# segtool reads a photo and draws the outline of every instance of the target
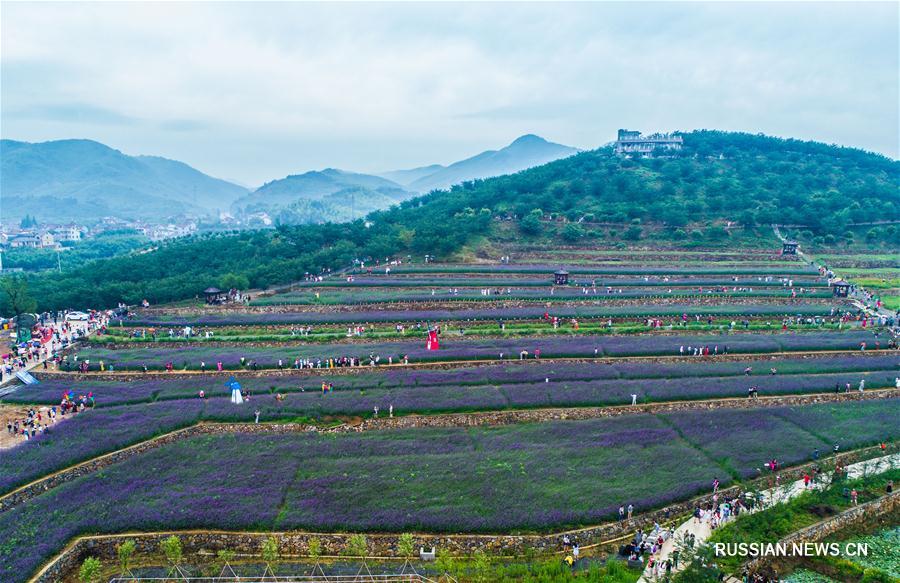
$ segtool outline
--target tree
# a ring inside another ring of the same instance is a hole
[[[248,278],[244,275],[229,273],[220,278],[220,285],[222,289],[228,290],[232,289],[243,290],[250,288],[250,283]]]
[[[2,288],[3,312],[17,317],[24,313],[30,313],[35,311],[37,307],[37,302],[29,293],[28,282],[24,276],[20,275],[12,275],[0,279],[0,288]]]
[[[102,566],[100,560],[94,557],[88,557],[83,562],[79,570],[78,576],[80,583],[99,583],[101,579],[101,568]]]
[[[183,556],[182,544],[179,538],[175,535],[171,535],[160,543],[160,549],[166,558],[172,566],[170,572],[178,569]]]
[[[413,556],[415,549],[415,545],[413,535],[409,533],[404,533],[399,536],[397,550],[400,556],[405,557]]]
[[[623,239],[635,241],[640,239],[642,235],[642,229],[638,226],[632,226],[627,229],[623,235]]]
[[[216,573],[221,573],[224,569],[226,565],[230,565],[234,560],[236,556],[236,552],[230,549],[220,549],[217,553],[215,564]]]
[[[563,239],[568,242],[576,242],[585,236],[585,232],[581,225],[574,223],[569,223],[564,228],[562,234]]]
[[[116,549],[120,568],[120,574],[124,575],[125,573],[129,571],[129,562],[135,551],[136,546],[134,541],[130,539],[118,545]]]
[[[348,556],[363,557],[368,554],[368,544],[365,535],[359,534],[354,534],[349,537],[347,544],[344,550],[344,554]]]
[[[721,226],[716,225],[708,228],[706,233],[708,238],[713,241],[720,241],[728,237],[728,233],[725,228]]]
[[[279,558],[279,545],[277,539],[271,536],[266,539],[262,545],[261,553],[264,561],[269,569],[273,569],[273,564],[276,568]]]
[[[320,557],[322,552],[322,545],[320,540],[316,537],[311,537],[308,541],[307,545],[308,549],[307,551],[310,557],[317,561]]]
[[[519,222],[519,227],[523,234],[531,236],[537,235],[541,232],[542,228],[540,219],[532,213],[522,218]]]

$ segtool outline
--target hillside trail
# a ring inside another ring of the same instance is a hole
[[[707,517],[699,521],[692,517],[676,528],[674,535],[667,539],[655,556],[656,562],[665,562],[675,549],[675,543],[684,539],[685,535],[693,534],[696,539],[695,545],[698,546],[707,541],[713,533]],[[900,452],[882,457],[858,462],[845,467],[848,479],[853,479],[886,471],[900,466]],[[760,504],[756,506],[756,510],[764,509],[779,503],[784,503],[807,491],[803,479],[759,492],[761,497]],[[648,583],[658,581],[652,569],[647,566],[637,583]],[[677,572],[685,567],[685,563],[679,563],[679,567],[672,572]],[[822,488],[826,484],[814,484],[813,488]]]

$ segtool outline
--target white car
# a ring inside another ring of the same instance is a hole
[[[89,315],[86,313],[77,311],[73,311],[66,314],[66,321],[86,321],[89,319]]]

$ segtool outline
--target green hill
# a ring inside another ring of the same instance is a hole
[[[376,176],[349,172],[331,168],[320,171],[313,171],[298,175],[292,175],[267,183],[255,191],[240,198],[232,205],[238,213],[267,212],[283,224],[319,223],[326,221],[344,221],[363,216],[374,210],[388,207],[415,195],[390,180]]]
[[[850,243],[853,223],[898,217],[900,164],[885,157],[850,148],[746,134],[698,131],[684,134],[684,150],[672,158],[629,159],[620,157],[607,148],[586,152],[512,175],[472,182],[409,200],[351,223],[278,227],[274,230],[175,240],[148,254],[99,261],[76,273],[30,277],[31,290],[42,308],[60,307],[109,306],[123,300],[132,304],[146,298],[155,303],[192,297],[229,274],[245,277],[253,288],[298,280],[304,273],[345,266],[355,258],[434,254],[445,257],[471,243],[516,233],[516,242],[561,237],[607,244],[622,239],[676,240],[687,236],[711,245],[732,235],[720,226],[726,221],[737,221],[743,232],[741,242],[764,236],[771,242],[770,223],[801,224],[822,244],[838,246]],[[895,248],[900,245],[894,224],[871,228],[875,233],[867,245]],[[599,223],[618,223],[620,228],[594,227]]]

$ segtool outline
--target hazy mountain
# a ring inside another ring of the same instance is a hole
[[[420,179],[433,174],[438,171],[447,168],[439,164],[432,164],[432,165],[409,169],[384,172],[378,175],[382,177],[397,183],[403,186],[407,186],[413,182]]]
[[[510,174],[576,154],[578,149],[550,142],[536,135],[528,134],[517,139],[507,146],[499,150],[489,150],[467,159],[462,160],[445,167],[437,166],[434,172],[427,173],[423,172],[433,166],[398,172],[402,178],[404,172],[411,176],[418,171],[423,171],[422,175],[404,184],[408,189],[422,193],[437,189],[446,189],[455,184],[470,180]]]
[[[181,162],[153,156],[130,156],[97,142],[89,140],[64,140],[34,143],[0,139],[0,195],[5,219],[15,219],[27,213],[45,221],[93,218],[106,215],[137,219],[160,220],[180,214],[207,215],[214,209],[225,209],[236,198],[246,192],[245,188],[209,176]]]
[[[268,183],[234,202],[233,207],[236,211],[246,213],[264,211],[285,223],[300,223],[349,220],[360,217],[374,210],[385,208],[415,195],[392,181],[378,176],[349,172],[331,168],[320,171],[313,171],[298,175],[292,175]]]

